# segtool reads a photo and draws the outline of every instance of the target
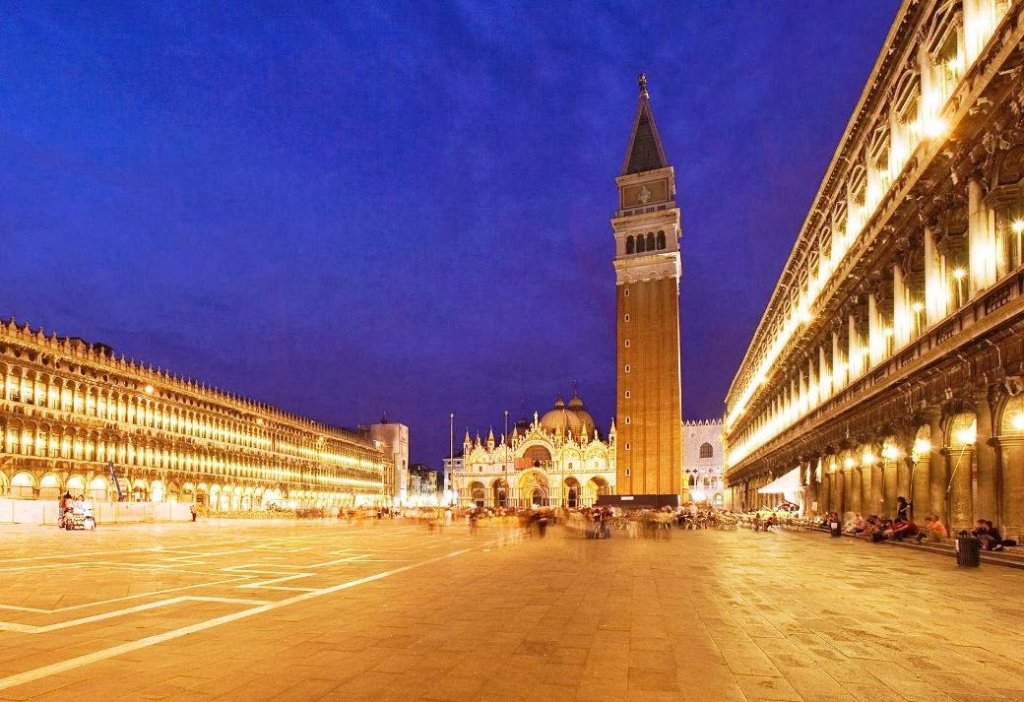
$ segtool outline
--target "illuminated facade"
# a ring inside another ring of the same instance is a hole
[[[533,421],[520,420],[515,426],[508,442],[503,435],[497,442],[491,430],[485,440],[465,436],[461,461],[455,464],[452,474],[453,488],[458,493],[458,503],[463,506],[509,507],[546,506],[582,507],[592,505],[598,496],[615,492],[616,429],[613,422],[606,441],[601,438],[590,415],[577,395],[566,405],[560,396],[552,409],[539,418],[535,412]]]
[[[386,456],[370,438],[301,418],[116,356],[107,346],[56,336],[0,320],[0,494],[23,498],[55,499],[66,490],[98,501],[119,499],[108,465],[113,463],[125,498],[138,501],[197,501],[219,510],[255,510],[270,504],[334,506],[381,502]]]
[[[682,502],[706,503],[719,507],[724,506],[724,488],[723,477],[724,457],[721,439],[722,431],[721,419],[711,420],[685,421],[683,425],[683,476]]]
[[[680,238],[680,212],[675,201],[674,169],[668,164],[652,113],[645,76],[641,75],[638,107],[622,170],[616,181],[619,192],[619,207],[611,221],[615,243],[614,271],[616,276],[617,320],[616,418],[620,432],[616,456],[618,494],[680,495],[681,482],[681,378],[679,324]]]
[[[907,0],[900,8],[779,281],[726,397],[726,477],[732,506],[748,508],[769,500],[756,489],[796,470],[807,508],[893,515],[897,496],[912,497],[918,518],[936,512],[957,530],[980,518],[991,519],[1014,537],[1024,532],[1024,400],[1022,376],[1024,317],[1024,119],[1023,0]]]

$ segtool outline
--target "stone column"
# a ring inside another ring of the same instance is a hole
[[[899,493],[897,472],[898,470],[898,465],[901,461],[897,458],[885,459],[881,465],[883,479],[882,492],[882,509],[886,516],[895,517],[896,511],[896,497],[900,494],[907,496],[903,493]]]
[[[986,389],[978,393],[976,408],[977,433],[975,448],[977,477],[975,511],[976,517],[990,520],[997,524],[1001,524],[1000,506],[997,499],[997,478],[998,466],[995,443],[993,439],[995,432],[988,390]]]
[[[1024,434],[1014,434],[999,437],[997,441],[1001,460],[1002,504],[1002,529],[1004,538],[1016,538],[1019,542],[1024,536]]]
[[[911,472],[911,483],[910,498],[913,503],[913,510],[916,521],[923,523],[924,518],[932,513],[930,490],[930,472],[931,452],[925,452],[915,463],[911,457],[906,460],[912,463]]]
[[[814,473],[815,469],[815,461],[811,460],[801,465],[801,476],[805,485],[805,489],[803,493],[803,510],[804,514],[811,514],[812,510],[816,508],[817,496],[817,487]]]
[[[975,453],[975,445],[970,444],[948,449],[950,475],[949,480],[950,490],[949,499],[950,523],[954,532],[973,528],[974,516],[973,512],[972,487]]]
[[[854,467],[850,469],[844,469],[844,474],[849,477],[850,486],[848,503],[845,507],[846,511],[852,511],[856,513],[862,512],[863,492],[863,475],[859,467]]]
[[[831,499],[831,476],[829,473],[825,472],[823,467],[821,486],[819,491],[821,498],[821,503],[819,506],[819,512],[827,514],[831,509],[832,500]]]
[[[841,474],[842,478],[839,485],[838,498],[834,510],[842,516],[848,511],[852,511],[851,507],[852,491],[851,487],[852,481],[852,475],[851,470],[843,469]]]
[[[896,467],[896,497],[902,496],[912,501],[913,490],[910,480],[912,461],[909,457],[898,457],[895,459]]]
[[[941,415],[936,411],[929,416],[930,434],[929,469],[930,507],[932,513],[938,515],[945,525],[949,527],[947,504],[948,466],[944,432],[942,428]]]

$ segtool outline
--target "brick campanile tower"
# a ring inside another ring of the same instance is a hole
[[[619,193],[619,207],[611,221],[615,242],[615,266],[617,298],[617,400],[616,404],[617,454],[616,492],[621,495],[643,494],[680,495],[681,483],[682,424],[679,304],[681,213],[675,202],[674,172],[665,155],[651,109],[646,77],[643,73],[639,79],[639,102],[622,170],[616,181]]]

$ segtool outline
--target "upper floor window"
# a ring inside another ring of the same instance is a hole
[[[711,443],[703,442],[699,449],[699,458],[713,458],[713,448]]]
[[[657,234],[657,248],[660,250],[664,250],[666,247],[666,239],[664,231],[659,231]]]
[[[633,236],[629,236],[626,241],[626,255],[633,254],[635,251],[635,241]]]

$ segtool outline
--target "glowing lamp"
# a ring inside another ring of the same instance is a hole
[[[1024,412],[1019,412],[1013,416],[1011,420],[1011,425],[1015,430],[1020,431],[1024,431]]]
[[[889,460],[893,460],[899,457],[900,452],[897,447],[890,445],[886,445],[882,451],[882,456]]]
[[[856,466],[856,462],[852,457],[847,457],[844,461],[844,467],[848,469]]]
[[[976,439],[976,427],[972,425],[972,426],[958,430],[954,436],[959,443],[967,445],[975,443]]]
[[[1019,234],[1024,233],[1024,219],[1017,219],[1011,223],[1011,228],[1014,233]]]
[[[960,267],[953,270],[952,274],[954,278],[958,281],[962,280],[966,275],[966,269]]]
[[[873,465],[876,461],[876,457],[871,451],[866,451],[862,456],[862,466],[868,466]]]
[[[147,384],[144,388],[144,392],[149,395],[152,395],[154,392],[154,387],[151,385]]]
[[[911,305],[912,312],[919,313],[924,310],[924,305],[920,302],[916,302]]]

